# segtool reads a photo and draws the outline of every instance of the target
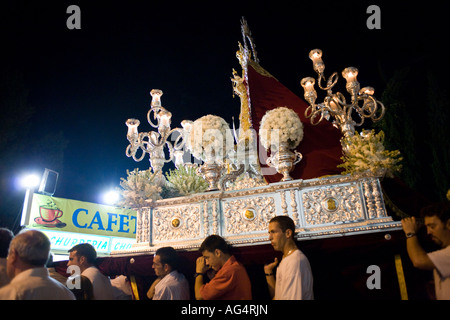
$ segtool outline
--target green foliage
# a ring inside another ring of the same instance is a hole
[[[196,174],[196,167],[186,166],[181,166],[180,168],[172,170],[165,174],[168,181],[168,185],[176,190],[180,195],[185,196],[192,194],[204,192],[207,188],[208,184],[204,178]]]
[[[122,200],[117,204],[121,206],[135,208],[146,206],[149,204],[146,200],[155,201],[161,199],[162,187],[157,182],[157,175],[152,172],[151,169],[145,170],[140,170],[137,168],[132,171],[127,170],[127,178],[121,178],[120,186],[122,187],[121,191]]]
[[[448,92],[445,88],[445,73],[428,69],[426,65],[415,64],[413,68],[406,68],[397,70],[387,84],[382,96],[382,100],[387,109],[384,118],[374,126],[386,133],[385,147],[389,149],[397,149],[401,151],[403,158],[401,171],[398,176],[410,187],[422,193],[431,199],[438,200],[445,198],[446,193],[450,186],[450,132],[449,119],[450,102]]]
[[[418,156],[417,149],[420,139],[420,134],[416,129],[414,122],[414,115],[412,108],[408,108],[408,102],[405,98],[408,94],[406,85],[411,69],[407,68],[396,72],[387,85],[387,87],[382,96],[382,100],[387,109],[386,113],[383,119],[374,126],[386,133],[385,147],[389,149],[397,149],[401,151],[403,156],[403,167],[400,176],[411,188],[417,188],[420,183],[420,177],[416,174],[420,169],[420,160]]]
[[[388,177],[393,177],[393,173],[400,171],[401,167],[399,163],[402,159],[398,150],[392,151],[385,150],[384,143],[384,132],[382,131],[375,135],[375,130],[368,131],[364,129],[360,135],[356,133],[353,137],[343,138],[343,143],[347,145],[347,149],[342,158],[343,163],[337,166],[346,169],[342,174],[350,174],[361,173],[369,170],[375,174],[384,174]]]
[[[429,110],[427,119],[430,132],[428,143],[431,153],[431,171],[435,179],[435,191],[443,196],[450,186],[449,182],[450,176],[450,127],[449,123],[450,119],[449,115],[450,105],[449,95],[447,90],[442,90],[437,79],[429,72],[427,77],[428,83],[428,92]]]

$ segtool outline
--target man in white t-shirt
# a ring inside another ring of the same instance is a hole
[[[440,203],[434,204],[424,208],[421,211],[428,234],[435,243],[442,247],[442,249],[427,253],[422,247],[417,238],[416,234],[419,228],[414,217],[406,218],[402,220],[402,226],[407,238],[407,248],[408,254],[414,266],[417,268],[425,270],[433,270],[434,276],[436,300],[450,300],[450,202],[446,201]]]
[[[177,270],[179,266],[179,257],[175,249],[171,247],[164,247],[158,249],[155,253],[152,266],[155,272],[158,277],[149,289],[147,294],[148,298],[155,300],[189,300],[190,296],[189,291],[189,286],[187,280],[184,275]]]
[[[264,266],[269,292],[272,298],[276,300],[314,300],[313,287],[313,276],[309,261],[305,255],[298,248],[294,240],[295,230],[295,225],[291,218],[287,216],[276,216],[269,221],[269,240],[276,251],[280,251],[284,254],[281,261],[278,265],[278,260],[276,257],[274,262]],[[277,266],[275,278],[274,270]]]
[[[79,267],[81,272],[81,275],[87,277],[90,281],[92,285],[94,300],[114,300],[114,293],[110,279],[101,273],[99,269],[95,266],[97,257],[97,254],[94,247],[87,243],[82,243],[75,246],[69,250],[69,261],[67,266],[75,265]]]

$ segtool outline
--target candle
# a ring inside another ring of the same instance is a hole
[[[319,74],[322,74],[325,68],[325,66],[321,58],[322,56],[322,51],[319,49],[314,49],[309,52],[309,57],[313,62],[313,67],[315,71]]]
[[[361,96],[363,94],[366,94],[372,96],[374,93],[374,88],[372,87],[365,87],[361,89],[360,92]]]
[[[128,119],[126,122],[127,128],[128,126],[128,131],[127,135],[131,137],[138,134],[138,127],[140,123],[140,121],[136,119]]]
[[[358,74],[358,69],[353,67],[349,67],[345,69],[344,69],[342,73],[343,77],[345,78],[347,82],[346,87],[347,91],[352,95],[352,99],[356,99],[356,97],[359,91],[359,83],[356,79],[356,78]]]
[[[364,102],[363,109],[369,113],[370,114],[371,114],[375,111],[376,107],[374,100],[372,97],[372,96],[374,93],[374,88],[372,87],[365,87],[361,89],[359,93],[361,95],[366,95],[364,98]]]
[[[170,127],[171,119],[171,113],[167,111],[164,110],[158,113],[158,117],[160,121],[160,125],[163,127]]]
[[[314,49],[310,51],[309,56],[312,61],[313,59],[313,63],[321,61],[322,51],[319,49]]]
[[[161,97],[163,94],[162,90],[156,89],[152,89],[150,93],[152,97],[151,107],[161,107]]]
[[[358,69],[353,67],[349,67],[345,69],[344,69],[342,73],[343,77],[346,79],[347,83],[352,83],[350,82],[356,81],[356,78],[358,74]]]
[[[301,80],[301,84],[305,91],[305,92],[309,92],[314,90],[314,86],[315,82],[314,78],[310,77],[306,77]]]
[[[317,97],[317,94],[314,88],[315,81],[314,78],[310,77],[305,77],[307,78],[303,78],[300,83],[301,85],[304,89],[305,93],[304,94],[305,99],[312,105],[314,104]]]
[[[181,123],[182,126],[185,132],[188,133],[191,131],[193,125],[193,121],[187,120],[183,120]]]
[[[176,150],[175,152],[174,150],[175,164],[176,168],[179,168],[184,165],[183,156],[184,155],[184,151],[180,150]]]

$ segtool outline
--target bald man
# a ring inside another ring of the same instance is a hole
[[[50,277],[46,267],[45,266],[48,260],[50,251],[50,242],[46,235],[39,231],[35,230],[26,230],[21,232],[12,239],[9,249],[7,260],[7,274],[11,280],[9,284],[0,289],[0,300],[75,300],[75,297],[69,289],[59,282]]]

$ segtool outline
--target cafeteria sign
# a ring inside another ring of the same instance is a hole
[[[100,236],[96,235],[66,232],[49,230],[41,230],[49,239],[51,243],[52,252],[66,252],[76,245],[82,243],[89,243],[96,249],[97,254],[107,254],[113,251],[131,249],[135,241],[134,239],[117,237]]]
[[[92,234],[102,236],[130,238],[135,238],[136,232],[136,212],[133,210],[73,200],[52,197],[35,193],[33,196],[28,227],[31,228],[75,233]]]

